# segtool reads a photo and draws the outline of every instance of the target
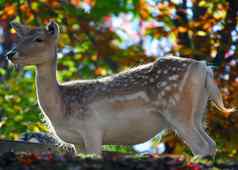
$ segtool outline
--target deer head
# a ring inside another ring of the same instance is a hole
[[[38,27],[34,28],[30,28],[24,25],[17,23],[12,23],[11,25],[15,30],[17,35],[16,46],[16,47],[7,53],[7,56],[10,61],[15,64],[24,65],[22,66],[29,65],[39,65],[47,62],[51,62],[56,60],[56,47],[59,30],[58,26],[54,21],[50,21],[48,25],[44,28]]]

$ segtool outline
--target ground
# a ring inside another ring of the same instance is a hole
[[[173,156],[169,155],[163,156],[154,155],[140,156],[131,156],[120,154],[108,153],[101,159],[93,157],[77,157],[70,155],[57,155],[50,152],[41,153],[41,154],[26,153],[22,153],[6,152],[0,156],[0,170],[43,170],[82,170],[198,170],[209,169],[216,170],[220,169],[225,170],[238,170],[238,163],[228,163],[230,164],[219,163],[215,161],[211,161],[211,158],[195,160],[189,162],[185,160],[183,156]]]

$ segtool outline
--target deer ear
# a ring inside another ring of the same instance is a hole
[[[29,30],[30,29],[26,26],[19,23],[13,22],[10,24],[12,28],[16,31],[16,34],[20,37],[24,37],[22,36],[26,35]]]
[[[59,33],[59,28],[58,24],[54,21],[52,21],[54,20],[50,21],[46,27],[46,29],[49,33],[49,34],[55,38],[57,38]]]

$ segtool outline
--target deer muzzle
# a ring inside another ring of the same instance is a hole
[[[12,60],[15,54],[17,53],[16,48],[14,48],[12,49],[6,53],[6,56],[8,60]]]

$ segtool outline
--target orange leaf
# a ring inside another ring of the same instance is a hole
[[[22,4],[20,7],[20,10],[23,12],[27,11],[28,7],[26,4]]]
[[[84,0],[84,3],[89,4],[87,5],[93,6],[95,4],[95,0]]]
[[[4,9],[4,13],[8,16],[13,16],[15,14],[16,10],[16,6],[13,4],[7,4]]]
[[[106,69],[102,68],[103,67],[98,67],[97,69],[96,67],[95,74],[98,76],[105,76],[107,73]]]
[[[80,1],[82,0],[70,0],[70,3],[76,6],[79,6],[81,2]]]
[[[178,32],[183,33],[188,31],[188,29],[186,27],[180,26],[177,28]]]
[[[140,0],[138,6],[137,5],[137,10],[138,10],[140,15],[142,19],[146,19],[150,16],[149,15],[148,5],[145,0]]]

